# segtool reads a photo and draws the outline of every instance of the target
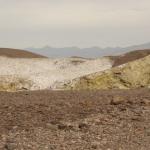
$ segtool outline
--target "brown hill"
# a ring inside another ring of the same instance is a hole
[[[14,58],[45,58],[45,56],[44,56],[30,52],[23,50],[16,49],[6,48],[0,48],[0,56],[4,56]]]
[[[147,50],[137,50],[129,52],[123,55],[117,56],[112,56],[108,57],[111,58],[114,62],[113,67],[121,65],[129,62],[132,61],[145,57],[149,55],[150,55],[150,49],[145,49]]]

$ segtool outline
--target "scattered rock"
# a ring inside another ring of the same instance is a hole
[[[127,103],[132,105],[134,103],[133,100],[128,100]]]
[[[0,150],[33,150],[71,150],[75,149],[82,150],[107,150],[108,148],[111,150],[137,149],[147,149],[150,145],[149,141],[150,133],[150,114],[149,107],[141,102],[144,100],[150,100],[150,89],[135,89],[133,90],[108,90],[86,91],[48,91],[42,91],[28,92],[30,96],[25,96],[25,92],[10,93],[8,92],[0,92]],[[110,100],[113,99],[119,99],[123,99],[120,105],[110,105]],[[83,102],[90,104],[90,107],[83,106]],[[128,100],[133,101],[133,104],[128,104]]]
[[[47,128],[53,130],[57,130],[57,126],[50,123],[47,123],[46,126]]]
[[[150,135],[150,130],[149,128],[146,132],[149,137]]]
[[[142,103],[144,103],[144,104],[149,106],[150,104],[150,100],[146,99],[144,99],[143,98]]]
[[[81,129],[86,129],[90,126],[86,123],[79,123],[78,127]]]
[[[15,145],[17,144],[13,143],[9,142],[10,143],[6,143],[4,147],[5,150],[15,150],[17,146]]]
[[[91,147],[93,148],[91,149],[99,149],[100,142],[95,142],[97,141],[93,142]]]
[[[120,96],[117,96],[113,97],[113,98],[110,103],[112,105],[118,105],[123,103],[124,102],[124,98]]]
[[[134,121],[141,121],[143,120],[139,117],[132,117],[131,119]]]
[[[63,130],[69,130],[73,129],[73,126],[69,124],[65,124],[62,123],[58,124],[58,127],[57,125],[58,129]]]

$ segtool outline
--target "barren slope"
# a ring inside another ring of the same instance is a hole
[[[113,67],[121,65],[129,62],[132,61],[145,57],[149,55],[150,55],[150,49],[145,49],[147,50],[138,50],[129,52],[122,55],[116,56],[112,56],[108,57],[111,58],[114,62]]]
[[[23,50],[14,49],[6,48],[0,48],[0,56],[4,56],[14,58],[46,58],[44,56],[30,52]]]

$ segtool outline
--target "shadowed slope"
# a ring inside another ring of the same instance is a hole
[[[147,50],[137,50],[130,52],[127,53],[123,55],[116,56],[112,56],[108,57],[111,58],[114,62],[113,67],[121,65],[129,62],[132,61],[145,57],[149,55],[150,55],[150,49],[145,49]]]

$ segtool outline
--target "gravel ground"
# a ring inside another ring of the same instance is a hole
[[[23,92],[14,93],[0,92],[0,149],[3,150],[90,150],[94,149],[103,150],[150,150],[150,89],[136,89],[134,90],[117,90],[83,91],[45,91]]]

